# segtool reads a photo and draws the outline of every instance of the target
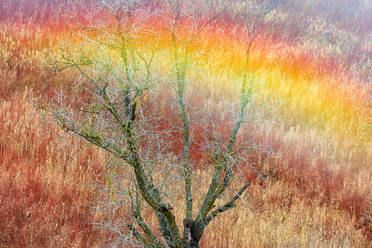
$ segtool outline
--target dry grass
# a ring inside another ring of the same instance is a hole
[[[200,244],[204,247],[372,247],[372,179],[370,142],[367,134],[361,131],[368,121],[370,101],[359,96],[368,96],[369,88],[364,85],[357,89],[354,85],[346,85],[343,90],[331,85],[338,81],[326,80],[312,81],[294,64],[309,59],[297,50],[292,50],[292,62],[281,61],[280,70],[271,70],[276,65],[259,63],[259,54],[253,61],[256,67],[265,66],[270,88],[262,89],[262,95],[279,92],[278,97],[292,100],[272,115],[279,124],[271,124],[242,133],[242,137],[250,139],[269,148],[277,156],[272,156],[256,151],[246,155],[247,160],[255,164],[267,178],[261,181],[254,172],[247,171],[247,178],[253,182],[238,208],[220,216],[207,229]],[[96,215],[90,211],[100,197],[92,187],[93,183],[105,183],[107,155],[75,137],[70,137],[57,128],[49,124],[48,119],[34,109],[27,97],[31,87],[34,92],[50,96],[55,88],[71,81],[72,75],[63,74],[57,77],[45,70],[45,58],[55,47],[57,40],[65,39],[67,35],[60,26],[45,27],[46,23],[59,18],[30,12],[31,20],[26,21],[27,4],[19,0],[19,4],[6,11],[0,6],[0,22],[3,28],[0,32],[0,144],[0,247],[102,247],[108,234],[96,230],[88,223],[102,220],[105,215]],[[221,45],[216,56],[217,62],[203,58],[197,64],[208,62],[211,68],[202,72],[213,79],[205,89],[199,89],[199,83],[204,81],[195,75],[192,87],[200,95],[189,94],[188,98],[206,112],[217,113],[226,107],[218,100],[223,97],[230,100],[236,91],[222,84],[234,72],[221,68],[222,74],[217,69],[228,50]],[[318,59],[315,70],[327,65],[327,70],[339,72],[350,66],[353,76],[358,75],[368,83],[368,68],[353,68],[354,64],[366,54],[367,45],[363,43],[364,47],[341,54],[337,61],[343,61],[343,65],[327,63],[314,55],[314,60]],[[196,164],[195,178],[197,190],[194,196],[197,202],[203,197],[210,173],[197,162],[204,158],[193,146],[192,162]],[[329,29],[339,41],[328,48],[330,54],[337,54],[337,47],[344,47],[349,39],[363,39],[355,33],[347,35],[332,25]],[[163,129],[179,119],[171,114],[165,105],[159,104],[159,113],[163,114],[170,123],[163,123]],[[217,115],[214,119],[224,131],[229,129],[223,122],[229,116]],[[314,38],[307,46],[311,52],[321,47],[319,40]],[[41,1],[34,0],[35,4],[46,11],[54,7]],[[183,209],[181,201],[175,210],[181,224]],[[180,150],[179,135],[172,140],[176,154]],[[195,129],[192,135],[202,143],[203,133]],[[291,70],[286,82],[280,80],[286,69]],[[332,86],[325,91],[318,85],[323,82]],[[354,61],[347,61],[353,52],[359,52]],[[155,227],[156,221],[148,214],[146,218]],[[304,84],[305,80],[318,87],[312,88]],[[209,95],[208,99],[202,101],[197,97]],[[226,42],[225,46],[238,48],[233,44]],[[11,10],[20,14],[9,17]],[[318,21],[317,28],[321,27],[324,20]],[[305,93],[293,96],[295,90]],[[233,63],[238,63],[241,58],[237,56]],[[206,51],[210,48],[205,37]],[[332,99],[336,91],[339,97]],[[327,99],[319,105],[319,99]],[[342,28],[348,30],[344,22]],[[312,90],[314,94],[304,94]],[[285,21],[290,17],[284,15]]]

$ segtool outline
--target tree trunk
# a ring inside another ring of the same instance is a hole
[[[185,218],[183,222],[184,226],[184,243],[186,248],[199,248],[199,242],[202,236],[204,229],[204,225],[201,223]]]

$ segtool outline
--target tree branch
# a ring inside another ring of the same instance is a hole
[[[147,237],[151,246],[151,247],[164,248],[165,248],[157,239],[153,234],[150,229],[146,223],[143,219],[141,213],[140,205],[140,201],[137,190],[136,193],[136,198],[135,203],[136,201],[136,206],[134,206],[134,201],[130,193],[129,195],[131,199],[131,203],[132,213],[138,224]]]
[[[248,182],[243,185],[243,186],[235,195],[232,199],[222,206],[221,206],[215,210],[204,219],[204,225],[207,226],[218,214],[226,211],[230,209],[235,207],[235,203],[249,186],[250,186],[250,182]]]
[[[175,30],[171,29],[172,40],[173,46],[173,51],[174,61],[177,79],[177,89],[178,103],[180,110],[180,115],[182,120],[183,134],[183,139],[184,143],[183,148],[183,160],[184,176],[185,192],[186,214],[186,218],[192,219],[193,203],[191,189],[192,182],[191,179],[191,173],[189,164],[190,142],[190,136],[188,116],[184,100],[185,77],[186,73],[188,57],[188,45],[185,47],[183,56],[182,61],[179,57],[177,45],[177,40]],[[177,28],[176,27],[178,23],[179,13],[179,6],[178,1],[176,7],[177,15],[175,19],[173,28]]]

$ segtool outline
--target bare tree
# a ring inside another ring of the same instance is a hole
[[[172,47],[171,51],[165,52],[155,43],[157,34],[139,17],[147,16],[149,20],[155,9],[149,5],[148,1],[134,0],[104,0],[93,6],[97,13],[109,15],[116,25],[98,21],[97,15],[92,15],[93,20],[81,24],[83,40],[80,47],[76,45],[63,48],[56,62],[56,71],[74,70],[76,77],[69,92],[59,92],[52,101],[39,105],[45,110],[53,115],[58,125],[67,132],[71,132],[110,153],[113,157],[107,187],[103,188],[110,201],[102,205],[117,209],[126,207],[129,216],[114,216],[101,226],[114,232],[116,238],[112,243],[116,246],[127,245],[149,247],[197,247],[205,229],[212,220],[221,213],[233,208],[251,182],[245,181],[223,204],[216,206],[217,202],[231,185],[236,169],[237,154],[246,150],[236,146],[237,137],[243,124],[248,118],[247,109],[253,102],[253,93],[254,77],[248,74],[249,60],[249,53],[258,29],[265,16],[277,6],[280,1],[234,1],[234,8],[238,8],[247,32],[246,61],[242,67],[244,72],[241,83],[241,94],[234,123],[226,141],[214,137],[212,142],[205,146],[214,167],[206,193],[197,209],[193,200],[193,167],[190,161],[191,138],[190,134],[191,124],[197,120],[191,118],[192,104],[184,97],[188,87],[187,75],[193,55],[190,48],[204,28],[224,14],[227,8],[222,2],[197,0],[190,1],[172,0],[158,3],[157,10],[167,13]],[[161,123],[162,117],[156,112],[159,95],[164,81],[175,89],[174,101],[168,104],[178,106],[178,114],[181,121],[179,127],[173,122],[173,127],[166,129],[158,127],[156,123]],[[183,180],[184,196],[183,235],[176,221],[175,206],[170,203],[168,195],[175,194],[170,186],[172,179],[178,186]],[[173,70],[165,77],[156,66],[158,53],[169,54]],[[181,154],[175,154],[164,137],[170,138],[176,130],[181,130],[183,150]],[[159,225],[160,235],[148,224],[143,216],[144,211],[155,213]],[[141,43],[138,38],[148,34],[152,37],[149,41]]]

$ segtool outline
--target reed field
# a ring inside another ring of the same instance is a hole
[[[249,141],[258,148],[247,151],[243,159],[255,168],[241,164],[239,168],[251,184],[235,208],[218,216],[206,229],[200,247],[362,247],[372,247],[372,16],[372,4],[369,0],[339,1],[311,1],[287,0],[266,17],[250,50],[248,71],[257,82],[254,88],[255,103],[249,111],[256,121],[243,126],[239,134],[239,142]],[[61,48],[77,50],[115,64],[119,55],[108,49],[94,47],[82,37],[84,33],[70,16],[75,15],[80,21],[89,16],[89,4],[94,0],[82,0],[73,8],[68,0],[2,0],[0,6],[0,247],[106,247],[115,234],[94,224],[118,216],[126,216],[126,208],[122,206],[115,214],[95,211],[100,202],[112,196],[97,190],[97,186],[111,183],[110,155],[74,135],[65,132],[53,122],[51,116],[35,107],[34,98],[53,99],[59,90],[69,91],[77,76],[76,72],[67,70],[57,73],[52,69],[52,62],[61,52]],[[238,101],[245,57],[244,30],[239,18],[239,9],[228,10],[199,33],[190,47],[190,60],[185,97],[190,105],[191,132],[190,162],[194,169],[193,180],[200,180],[195,186],[194,204],[198,205],[206,192],[212,171],[200,146],[206,142],[206,130],[212,130],[207,121],[212,120],[218,132],[227,133],[232,129],[231,119],[234,113],[230,109]],[[152,32],[139,31],[133,44],[145,54],[158,50],[154,65],[161,86],[155,93],[156,97],[147,100],[149,116],[154,113],[162,117],[153,125],[162,129],[171,128],[180,122],[177,106],[171,104],[174,92],[167,84],[172,66],[172,38],[166,24],[166,13],[156,12],[159,0],[147,0],[148,8],[157,15],[139,19],[143,27],[151,27]],[[175,131],[166,141],[170,146],[163,164],[174,159],[168,155],[182,153],[182,133]],[[181,199],[176,194],[168,196],[176,204],[175,213],[182,217],[184,209]],[[189,35],[192,20],[185,18],[181,35]],[[149,212],[145,217],[151,227],[156,228],[156,218]],[[162,180],[164,175],[155,172],[157,180]]]

